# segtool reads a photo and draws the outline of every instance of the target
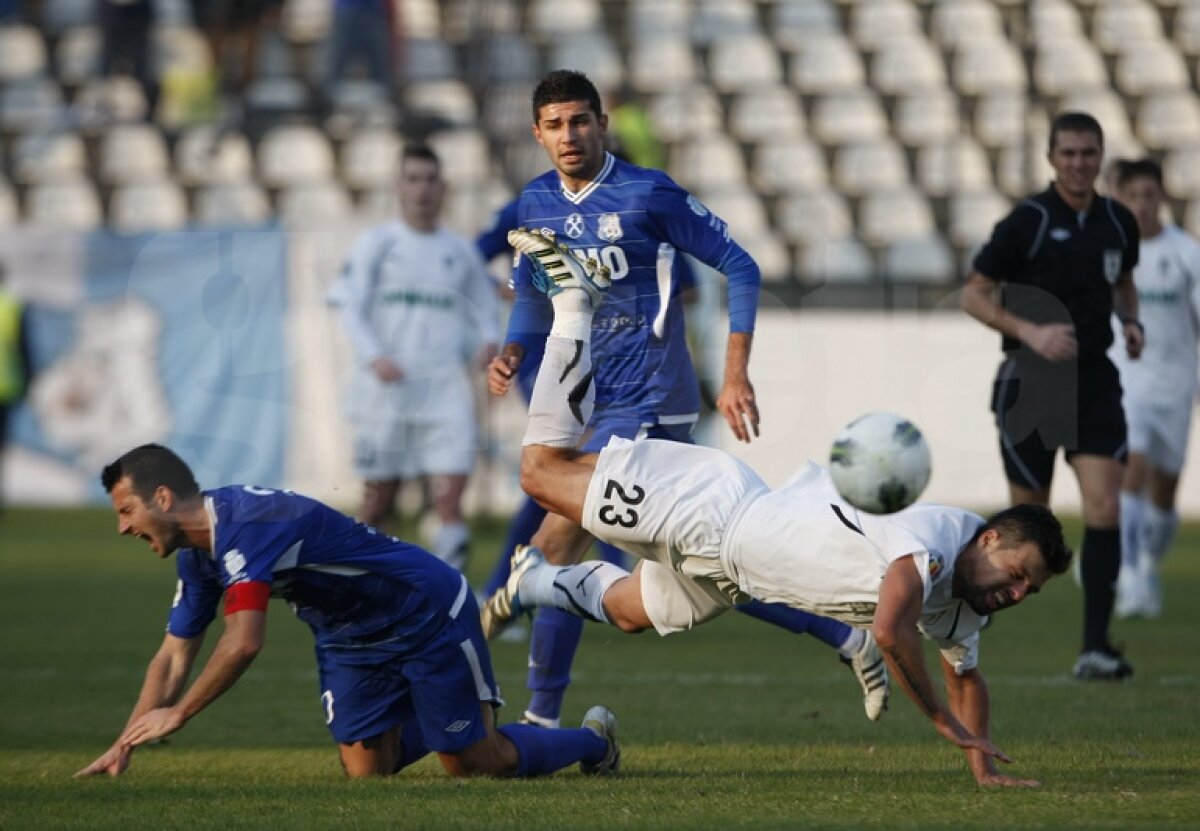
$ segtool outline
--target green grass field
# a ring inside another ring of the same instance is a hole
[[[588,627],[564,717],[573,722],[595,701],[611,706],[620,718],[625,757],[621,777],[587,780],[573,770],[534,781],[451,781],[430,758],[390,781],[345,782],[319,710],[310,636],[282,604],[273,604],[267,649],[237,687],[164,744],[139,751],[125,777],[72,780],[71,775],[106,749],[129,713],[146,662],[159,642],[174,583],[174,564],[158,561],[142,542],[117,538],[110,513],[12,510],[0,524],[0,829],[83,828],[381,827],[490,829],[733,828],[1112,828],[1200,828],[1200,673],[1195,662],[1200,618],[1200,527],[1186,527],[1167,565],[1167,614],[1159,621],[1120,622],[1115,631],[1138,670],[1131,683],[1083,686],[1069,677],[1080,627],[1080,595],[1068,576],[1025,605],[1001,615],[983,636],[982,663],[992,694],[994,740],[1017,760],[1010,771],[1045,783],[1035,791],[979,790],[960,757],[898,691],[880,724],[866,722],[854,680],[826,648],[734,614],[681,637],[628,636],[596,626]],[[524,645],[498,644],[492,653],[509,702],[499,720],[513,721],[524,704]],[[490,551],[501,527],[485,523],[477,536],[476,552]],[[471,574],[481,579],[491,555],[478,555]]]

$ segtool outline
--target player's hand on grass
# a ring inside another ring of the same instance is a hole
[[[738,441],[749,443],[753,437],[758,437],[760,420],[754,388],[747,378],[727,379],[718,397],[716,404],[718,411],[722,413]]]
[[[186,720],[177,709],[170,707],[152,709],[127,728],[120,738],[118,742],[134,747],[163,737],[181,728]]]
[[[130,746],[117,743],[89,765],[74,774],[74,778],[103,774],[115,777],[120,775],[129,767],[132,751]]]
[[[1052,324],[1030,324],[1022,336],[1022,341],[1039,356],[1049,361],[1056,362],[1074,359],[1078,354],[1078,346],[1073,323],[1054,323]]]
[[[1021,779],[998,773],[993,772],[981,776],[977,776],[977,784],[988,787],[1011,787],[1032,788],[1041,787],[1040,781],[1029,779]]]
[[[396,383],[404,379],[404,373],[394,362],[385,357],[380,357],[371,362],[370,367],[376,376],[381,382],[388,383]]]

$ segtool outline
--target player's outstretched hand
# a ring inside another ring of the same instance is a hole
[[[115,777],[121,775],[129,766],[132,750],[130,746],[118,743],[113,746],[89,765],[74,774],[74,778],[103,774]]]
[[[175,708],[165,707],[152,710],[144,714],[124,731],[119,740],[120,744],[126,744],[134,747],[161,738],[174,732],[182,727],[185,721],[181,714]]]
[[[997,773],[989,773],[977,778],[977,783],[983,786],[990,787],[1011,787],[1032,788],[1041,787],[1040,781],[1029,779],[1021,779]]]

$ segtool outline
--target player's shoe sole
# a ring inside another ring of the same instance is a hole
[[[512,554],[510,575],[506,581],[483,605],[481,612],[481,627],[486,638],[491,639],[504,630],[513,619],[525,610],[521,605],[519,599],[519,587],[521,579],[528,571],[545,561],[540,550],[532,546],[518,545]]]
[[[615,714],[605,706],[597,705],[590,708],[585,714],[581,726],[607,741],[607,751],[603,759],[596,763],[580,762],[580,769],[583,774],[592,776],[611,775],[619,770],[621,753],[617,733],[617,724]]]
[[[551,297],[567,289],[576,288],[586,292],[594,309],[599,306],[611,283],[610,270],[593,259],[581,260],[565,245],[545,235],[540,231],[520,228],[507,232],[508,243],[515,249],[529,256],[536,266],[537,276],[545,279],[535,279],[535,286]]]
[[[840,656],[840,660],[852,670],[862,689],[865,713],[870,720],[875,721],[879,720],[888,707],[890,696],[890,685],[887,667],[883,655],[870,631],[866,631],[864,641],[859,650],[851,657]]]

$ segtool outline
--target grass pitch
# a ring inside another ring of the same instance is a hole
[[[174,584],[174,562],[159,562],[143,543],[117,538],[109,512],[11,510],[0,520],[0,829],[69,828],[294,828],[367,827],[495,829],[732,828],[1112,828],[1200,828],[1200,677],[1196,654],[1200,621],[1200,527],[1185,526],[1166,567],[1166,613],[1160,621],[1120,622],[1114,629],[1136,667],[1136,678],[1126,684],[1080,684],[1069,677],[1080,629],[1080,593],[1066,576],[1027,603],[998,617],[983,637],[981,665],[991,689],[994,740],[1017,760],[1010,772],[1044,782],[1039,791],[981,790],[959,756],[897,690],[889,712],[878,725],[865,721],[856,684],[827,648],[732,613],[694,632],[665,639],[588,626],[563,720],[574,723],[592,702],[609,704],[621,719],[623,775],[596,781],[570,771],[533,781],[450,780],[430,758],[389,781],[345,782],[321,717],[309,633],[281,603],[272,604],[267,648],[238,686],[162,745],[139,750],[125,777],[72,780],[71,775],[108,747],[130,711],[146,662],[159,643]],[[494,646],[493,661],[509,702],[499,720],[513,721],[524,704],[525,647],[502,643]],[[502,526],[480,523],[472,575],[481,584]]]

